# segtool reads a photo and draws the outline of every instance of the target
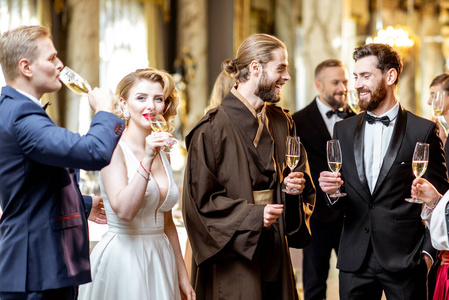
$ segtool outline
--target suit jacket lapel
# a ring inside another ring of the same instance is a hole
[[[356,128],[354,140],[354,154],[355,162],[359,179],[362,185],[368,200],[371,196],[365,173],[364,158],[364,137],[365,123],[365,119],[366,111],[365,114],[359,121]]]
[[[311,108],[312,118],[311,118],[315,124],[317,129],[319,130],[321,135],[327,138],[328,141],[332,138],[328,130],[325,122],[318,108],[317,101],[320,101],[316,99],[315,99],[312,104]]]
[[[391,138],[389,146],[385,155],[375,188],[372,195],[375,195],[378,190],[386,177],[394,162],[401,146],[405,135],[407,120],[407,112],[400,106],[394,130]]]

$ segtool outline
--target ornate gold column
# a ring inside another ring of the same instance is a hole
[[[445,70],[449,72],[449,0],[440,0],[440,12],[439,21],[441,25],[441,34],[443,39],[442,44],[442,52],[446,63],[445,64]]]
[[[237,52],[238,48],[243,41],[249,36],[250,30],[250,20],[251,0],[234,0],[234,17],[233,21],[234,33],[234,54]]]
[[[176,64],[178,69],[182,69],[186,85],[185,98],[180,100],[185,101],[187,117],[183,122],[184,135],[188,133],[204,114],[204,109],[207,105],[208,95],[207,84],[209,75],[207,69],[207,57],[208,53],[207,44],[207,0],[178,0],[178,36],[178,55]]]
[[[89,82],[92,87],[99,86],[99,0],[66,0],[67,24],[67,35],[66,60],[64,64],[70,67],[85,78]],[[84,133],[86,131],[90,123],[92,112],[85,96],[82,97],[66,89],[66,128],[72,131]]]
[[[300,108],[306,104],[310,103],[317,94],[314,83],[314,71],[316,66],[324,60],[334,58],[344,60],[341,54],[342,36],[342,30],[343,10],[344,0],[304,0],[302,7],[302,26],[301,26],[303,50],[302,56],[303,70],[304,77],[303,81],[305,92],[302,93],[303,101]]]

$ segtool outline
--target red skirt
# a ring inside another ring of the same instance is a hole
[[[449,251],[441,251],[439,255],[439,257],[441,260],[441,264],[438,269],[436,279],[436,284],[434,293],[433,300],[448,300],[449,298],[449,278],[448,274],[449,270]]]

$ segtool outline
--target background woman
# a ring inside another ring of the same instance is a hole
[[[446,223],[446,208],[449,202],[449,192],[446,192],[443,197],[430,182],[423,178],[418,178],[413,181],[412,190],[412,196],[416,196],[420,200],[422,200],[425,204],[421,214],[421,217],[425,222],[430,231],[432,246],[439,251],[439,259],[442,261],[437,270],[435,290],[433,296],[433,300],[445,300],[449,299],[449,279],[448,275],[449,269],[449,250],[448,229]]]
[[[449,74],[444,72],[443,74],[436,76],[432,81],[430,85],[430,94],[428,102],[429,105],[432,105],[432,101],[433,99],[439,91],[445,91],[446,93],[444,104],[443,108],[442,119],[438,119],[438,117],[434,117],[433,119],[436,123],[439,128],[439,135],[443,143],[444,148],[445,152],[446,164],[449,160],[449,143],[446,143],[448,135],[447,132],[447,127],[449,124]]]
[[[125,76],[118,85],[116,93],[116,102],[117,114],[127,121],[127,127],[114,153],[110,164],[101,171],[102,188],[105,208],[108,220],[109,229],[93,250],[91,257],[93,282],[80,288],[80,300],[118,299],[164,299],[168,300],[179,299],[195,299],[195,294],[189,282],[179,243],[176,227],[173,222],[171,210],[178,200],[179,192],[174,180],[168,157],[162,149],[173,135],[167,132],[153,133],[149,122],[158,113],[163,115],[167,121],[175,117],[178,101],[174,81],[168,73],[153,69],[142,69]]]

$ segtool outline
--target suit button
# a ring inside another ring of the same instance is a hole
[[[115,129],[115,133],[117,134],[121,134],[120,133],[122,129],[122,124],[119,123],[116,127]]]
[[[369,207],[370,209],[374,209],[374,207],[375,207],[373,203],[369,203]]]
[[[366,228],[363,230],[367,233],[369,233],[370,229],[369,231],[369,228]]]

